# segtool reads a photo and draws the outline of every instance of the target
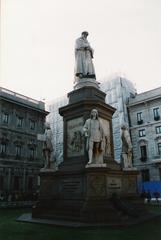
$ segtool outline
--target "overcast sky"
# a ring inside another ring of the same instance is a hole
[[[103,78],[112,76],[117,73],[125,76],[134,83],[138,93],[149,90],[154,88],[161,87],[161,0],[1,0],[2,8],[1,35],[2,39],[1,86],[39,100],[43,99],[52,100],[65,94],[73,89],[74,71],[74,49],[75,39],[79,37],[82,31],[87,30],[89,33],[88,39],[95,52],[94,55],[94,64],[98,82]]]

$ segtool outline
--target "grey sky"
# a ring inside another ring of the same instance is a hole
[[[95,51],[94,58],[94,63],[98,82],[102,78],[109,77],[117,73],[126,76],[129,80],[133,81],[139,93],[140,92],[161,86],[161,0],[49,0],[2,0],[2,57],[1,86],[5,87],[10,89],[37,99],[43,99],[50,100],[63,95],[73,89],[74,71],[74,47],[75,39],[78,38],[83,30],[87,30],[89,34],[88,40]]]

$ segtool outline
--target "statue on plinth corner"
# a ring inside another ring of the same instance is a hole
[[[77,38],[75,44],[75,70],[74,68],[75,78],[74,83],[76,84],[74,88],[78,88],[84,86],[88,84],[88,86],[94,86],[98,88],[98,81],[97,83],[96,78],[95,71],[93,61],[94,51],[87,39],[87,36],[90,34],[86,31],[84,31],[81,33],[81,37]]]
[[[94,165],[101,166],[105,167],[106,163],[105,165],[103,161],[104,145],[104,130],[102,125],[100,121],[98,116],[98,112],[96,109],[92,109],[91,114],[89,119],[87,119],[83,127],[83,131],[84,135],[86,138],[86,149],[88,152],[88,160],[87,167]]]
[[[56,171],[56,164],[55,159],[53,160],[52,161],[53,153],[54,148],[53,150],[52,139],[51,141],[52,137],[52,132],[50,127],[50,123],[46,122],[45,125],[45,131],[43,135],[41,137],[39,134],[38,138],[42,141],[43,141],[43,154],[45,162],[44,167],[40,170],[42,171],[47,170]]]
[[[121,127],[121,135],[122,147],[121,158],[122,162],[123,170],[130,170],[134,169],[132,165],[132,145],[129,131],[128,130],[127,124],[122,124]]]

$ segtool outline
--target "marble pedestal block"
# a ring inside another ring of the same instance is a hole
[[[127,171],[125,172],[121,170],[117,163],[113,163],[113,168],[109,167],[108,162],[106,167],[90,167],[75,171],[65,171],[49,172],[45,171],[40,173],[41,181],[41,189],[39,201],[37,205],[33,210],[33,217],[51,219],[74,220],[80,222],[100,223],[98,222],[118,223],[122,220],[123,214],[121,215],[113,199],[128,199],[131,203],[136,200],[137,192],[137,171]]]

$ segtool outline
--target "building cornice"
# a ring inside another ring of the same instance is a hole
[[[45,110],[45,103],[41,101],[36,100],[20,94],[9,90],[4,88],[0,87],[0,100],[4,100],[4,101],[12,103],[26,108],[32,109],[32,110],[40,112],[46,115],[49,113],[49,112]]]

